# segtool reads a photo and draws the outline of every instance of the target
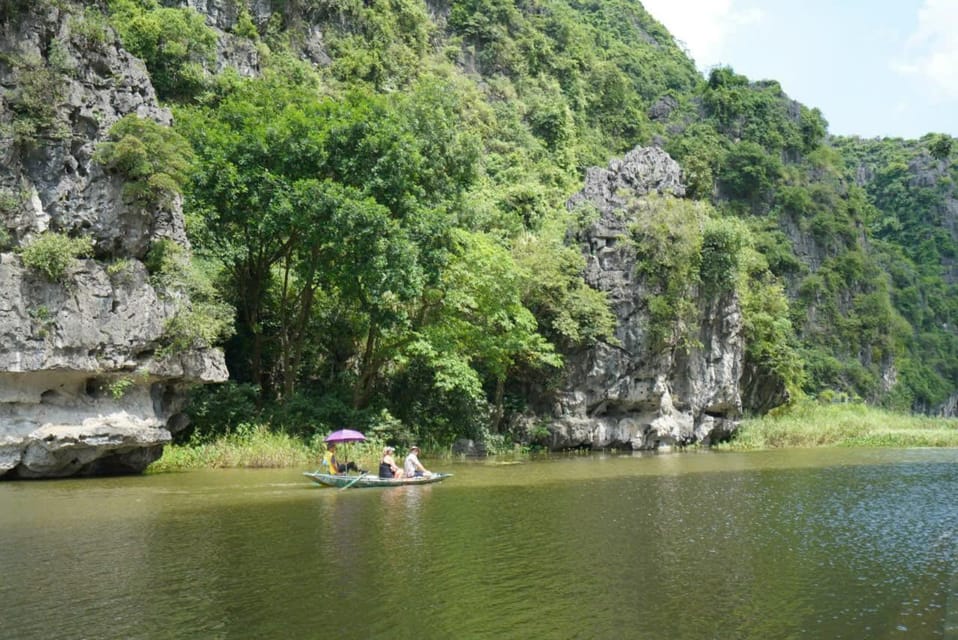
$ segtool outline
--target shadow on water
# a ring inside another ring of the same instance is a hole
[[[327,489],[312,484],[296,470],[221,471],[96,480],[0,484],[0,629],[7,638],[417,637],[422,638],[955,638],[958,511],[958,450],[827,450],[756,453],[560,456],[525,464],[450,463],[430,465],[456,474],[441,484],[383,489]]]

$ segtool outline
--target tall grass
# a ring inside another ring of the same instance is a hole
[[[243,424],[235,431],[210,442],[197,442],[184,445],[169,445],[165,447],[162,457],[148,467],[147,472],[154,473],[203,469],[230,468],[299,468],[320,469],[326,448],[322,434],[308,440],[272,431],[267,424]],[[353,461],[361,468],[376,474],[384,443],[373,438],[363,442],[338,445],[337,458],[339,462]],[[431,451],[425,453],[429,457],[435,457]]]
[[[860,404],[833,404],[825,405],[805,401],[776,414],[744,420],[730,442],[717,445],[720,449],[747,450],[795,447],[841,446],[854,447],[958,447],[958,419],[950,419],[894,413]]]
[[[244,425],[235,432],[221,437],[212,442],[183,445],[169,445],[165,447],[162,457],[149,466],[148,472],[160,472],[220,468],[273,468],[317,465],[322,458],[322,449],[286,434],[271,432],[266,425]]]

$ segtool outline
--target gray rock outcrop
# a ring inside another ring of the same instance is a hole
[[[245,12],[260,34],[264,33],[274,13],[274,3],[269,0],[250,0],[242,3],[235,0],[163,0],[166,6],[192,9],[205,17],[207,25],[218,33],[217,72],[229,67],[243,76],[252,76],[258,74],[260,67],[259,53],[254,42],[242,36],[234,36],[241,14]],[[322,66],[329,65],[332,61],[327,50],[323,29],[320,25],[313,22],[309,13],[321,10],[306,4],[297,5],[290,3],[284,9],[290,16],[305,18],[303,33],[289,44],[305,59]]]
[[[150,207],[124,198],[122,178],[108,173],[93,160],[94,151],[116,121],[130,113],[169,126],[172,115],[160,106],[142,63],[124,51],[106,23],[82,22],[91,18],[78,3],[41,3],[2,23],[0,54],[0,476],[28,478],[139,472],[156,459],[176,428],[186,425],[181,412],[187,385],[227,378],[222,353],[206,347],[169,350],[168,322],[187,301],[155,287],[142,260],[156,240],[164,239],[188,248],[180,202],[176,199]],[[54,280],[24,265],[19,250],[47,231],[93,238],[95,259],[73,260],[61,279]]]
[[[741,412],[739,384],[743,370],[744,348],[742,317],[736,295],[699,293],[697,345],[686,351],[675,346],[657,347],[649,335],[650,317],[647,306],[648,288],[636,274],[637,248],[627,240],[629,223],[626,204],[653,192],[677,197],[684,194],[679,165],[658,148],[638,148],[611,162],[607,169],[593,168],[587,172],[584,189],[569,200],[569,207],[592,206],[598,211],[598,219],[577,237],[587,258],[586,281],[607,294],[617,318],[616,344],[602,343],[568,358],[564,388],[556,395],[549,426],[552,448],[577,447],[618,447],[636,449],[654,449],[697,442],[708,443],[729,437]]]

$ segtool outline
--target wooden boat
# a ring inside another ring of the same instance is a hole
[[[304,474],[318,484],[327,486],[344,488],[349,487],[357,488],[402,486],[428,484],[440,482],[454,474],[448,473],[435,473],[431,475],[411,478],[381,478],[372,474],[354,475],[339,474],[335,475],[316,472],[304,472]]]

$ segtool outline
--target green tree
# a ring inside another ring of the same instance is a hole
[[[771,191],[782,174],[782,166],[780,161],[766,152],[761,146],[753,142],[743,141],[733,146],[726,155],[720,169],[719,178],[724,191],[731,197],[738,198],[754,203],[763,201],[771,195]]]
[[[199,246],[225,263],[238,296],[240,337],[249,341],[249,377],[269,395],[290,396],[303,372],[305,345],[323,331],[314,314],[317,298],[341,308],[336,331],[345,332],[350,349],[326,352],[334,370],[348,371],[345,361],[353,361],[353,405],[365,408],[375,392],[381,372],[412,339],[408,334],[421,311],[424,287],[437,285],[445,262],[454,206],[475,175],[476,146],[473,138],[454,122],[458,113],[457,95],[427,78],[405,95],[388,98],[357,89],[338,100],[318,98],[309,74],[303,74],[293,66],[258,79],[231,82],[209,107],[179,110],[180,129],[194,142],[199,159],[188,206],[200,223],[194,227]],[[290,70],[302,81],[291,82]]]
[[[309,217],[299,206],[302,181],[314,180],[322,159],[323,129],[312,124],[323,122],[321,110],[310,85],[297,84],[280,75],[269,75],[260,80],[242,81],[228,87],[212,108],[179,109],[177,113],[177,129],[192,142],[198,156],[186,205],[197,250],[224,263],[238,311],[238,339],[245,344],[248,377],[268,395],[274,390],[269,373],[273,368],[271,354],[277,350],[273,309],[276,268],[283,263],[287,273],[294,272],[291,263],[303,229],[308,229]],[[278,388],[291,388],[281,373]]]
[[[516,239],[512,251],[512,256],[521,279],[523,304],[535,315],[541,333],[562,351],[593,344],[598,340],[613,340],[616,321],[605,294],[587,285],[582,276],[585,266],[585,260],[578,246],[569,246],[564,240],[568,223],[567,216],[555,216],[536,233],[526,233]]]
[[[951,137],[944,134],[940,134],[932,138],[929,142],[929,150],[933,158],[940,160],[945,160],[950,156],[953,145],[953,141]]]
[[[535,318],[522,302],[522,283],[520,272],[507,251],[486,235],[456,230],[454,237],[453,255],[448,268],[444,271],[441,292],[441,309],[435,322],[423,328],[423,334],[429,345],[430,352],[437,355],[437,381],[440,386],[463,385],[463,379],[474,394],[481,383],[479,371],[486,372],[494,386],[493,403],[495,408],[492,424],[495,431],[503,415],[503,396],[507,377],[519,367],[560,367],[562,359],[538,331]]]

